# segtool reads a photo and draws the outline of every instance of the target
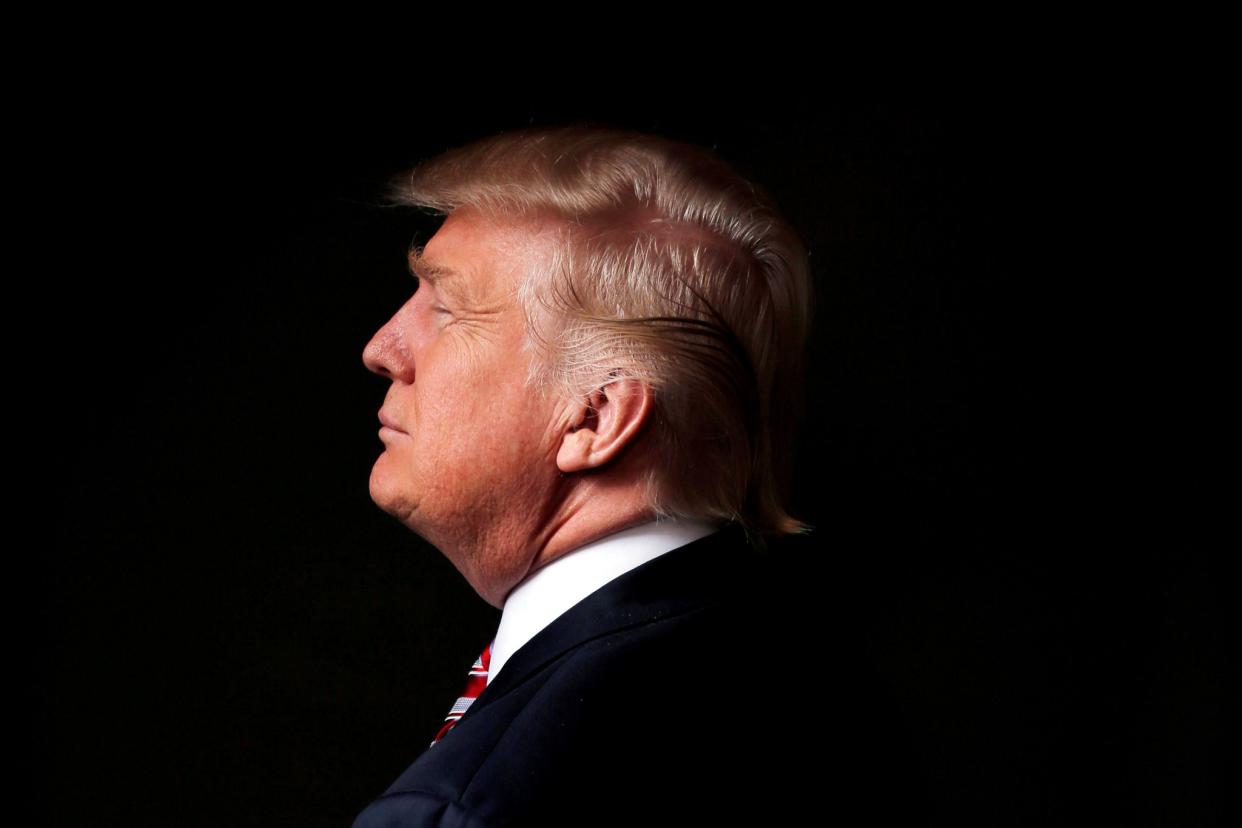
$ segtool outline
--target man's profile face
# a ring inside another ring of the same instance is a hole
[[[368,369],[392,380],[381,410],[383,452],[373,466],[368,488],[375,503],[444,552],[481,595],[495,605],[496,591],[509,579],[520,578],[523,561],[499,559],[499,551],[528,528],[556,480],[553,404],[524,385],[531,357],[524,345],[525,319],[513,293],[525,269],[542,260],[549,241],[532,227],[496,223],[464,209],[451,214],[421,252],[424,274],[415,293],[369,341],[362,356]]]

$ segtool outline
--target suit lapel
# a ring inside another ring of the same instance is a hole
[[[582,643],[618,630],[641,625],[710,605],[735,588],[741,575],[754,568],[753,553],[739,524],[730,524],[716,532],[670,551],[638,566],[607,583],[562,614],[514,653],[502,669],[473,702],[463,719],[508,693],[546,665]]]

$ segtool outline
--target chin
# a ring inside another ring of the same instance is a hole
[[[415,531],[413,520],[417,512],[419,503],[411,494],[411,484],[406,478],[387,469],[381,458],[372,469],[368,484],[370,497],[382,511],[397,519],[408,527]]]
[[[399,498],[399,489],[392,477],[383,467],[383,457],[381,457],[372,468],[368,484],[371,499],[382,509],[387,512],[392,512],[397,505]]]

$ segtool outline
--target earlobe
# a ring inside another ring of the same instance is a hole
[[[578,404],[570,427],[563,436],[557,459],[558,468],[563,472],[577,472],[601,467],[612,461],[628,446],[635,442],[647,422],[653,402],[652,388],[637,380],[625,378],[615,380],[592,393]]]

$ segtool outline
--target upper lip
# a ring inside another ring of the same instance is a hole
[[[403,431],[395,421],[381,409],[378,413],[378,418],[382,425],[399,431]]]

